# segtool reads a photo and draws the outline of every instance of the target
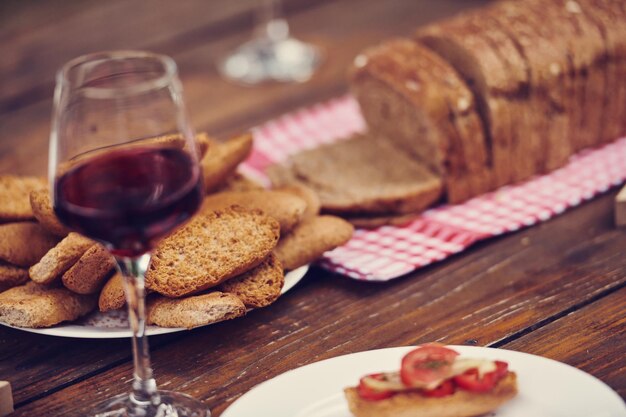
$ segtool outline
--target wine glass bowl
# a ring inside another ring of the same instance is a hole
[[[133,334],[134,379],[131,393],[116,397],[96,407],[95,416],[157,417],[210,417],[210,411],[201,403],[186,395],[167,391],[158,391],[150,364],[148,344],[145,333],[146,319],[144,276],[149,252],[160,239],[180,226],[196,212],[202,202],[203,190],[198,148],[185,109],[181,84],[178,78],[176,65],[171,58],[146,52],[120,51],[87,55],[73,60],[64,65],[57,75],[50,145],[49,175],[54,210],[60,221],[69,228],[100,242],[115,256],[119,270],[123,274],[131,327]]]

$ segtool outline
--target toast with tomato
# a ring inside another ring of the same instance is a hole
[[[403,357],[400,371],[371,374],[361,378],[358,386],[344,389],[351,413],[358,417],[468,417],[481,415],[492,411],[511,399],[517,394],[516,373],[509,371],[507,362],[479,359],[459,358],[457,351],[437,344],[427,344],[418,347]]]

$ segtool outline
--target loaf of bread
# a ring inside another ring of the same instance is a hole
[[[507,184],[527,179],[563,166],[575,151],[617,139],[626,132],[626,2],[615,0],[530,0],[521,2],[508,0],[494,3],[418,29],[412,38],[390,40],[357,56],[350,72],[352,88],[371,132],[387,139],[443,178],[448,201],[455,203]]]

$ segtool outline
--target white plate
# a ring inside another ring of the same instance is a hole
[[[80,320],[67,324],[62,324],[48,328],[38,329],[23,328],[8,326],[20,330],[35,333],[47,335],[63,337],[84,338],[104,339],[123,338],[131,337],[126,309],[121,309],[104,313],[96,312],[91,314]],[[285,283],[281,292],[283,294],[288,291],[302,279],[308,270],[308,265],[290,271],[285,276]],[[148,336],[158,335],[183,331],[188,329],[182,328],[167,328],[156,326],[148,326],[146,332]]]
[[[343,388],[356,385],[360,377],[368,373],[398,369],[402,357],[413,347],[401,347],[362,352],[333,358],[315,363],[287,372],[257,386],[241,397],[223,413],[221,417],[254,417],[261,416],[284,417],[352,417],[343,395]],[[626,417],[626,405],[614,391],[602,382],[588,374],[565,364],[538,356],[512,351],[479,347],[451,346],[463,356],[481,358],[500,359],[508,362],[510,369],[518,374],[519,395],[489,416],[507,417]]]

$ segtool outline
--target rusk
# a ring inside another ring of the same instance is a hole
[[[267,306],[277,300],[281,293],[282,288],[284,284],[284,270],[275,254],[270,254],[261,264],[249,271],[237,277],[232,278],[221,284],[220,290],[224,292],[236,295],[244,304],[247,308],[259,308]]]
[[[40,284],[51,284],[59,278],[80,259],[87,250],[96,244],[96,242],[77,233],[73,232],[69,234],[54,247],[45,254],[38,263],[30,267],[29,274],[32,280]]]
[[[246,159],[252,149],[252,136],[249,132],[241,135],[234,137],[224,142],[211,141],[209,145],[209,149],[200,162],[202,167],[204,185],[206,192],[212,192],[219,188],[230,175],[234,173],[239,163]]]
[[[275,253],[285,270],[292,270],[312,262],[322,256],[325,252],[333,249],[349,241],[352,236],[354,229],[352,225],[339,217],[324,215],[304,220],[288,235],[281,238],[275,250]]]
[[[59,237],[64,237],[68,235],[69,229],[62,225],[54,213],[48,189],[36,190],[30,193],[30,203],[32,210],[34,216],[43,227],[51,233]]]
[[[119,309],[123,307],[126,303],[126,300],[122,275],[118,272],[113,275],[106,283],[102,289],[99,296],[98,303],[99,310],[102,312]]]
[[[279,225],[277,221],[257,210],[249,210],[236,206],[226,209],[201,213],[194,217],[191,221],[159,243],[154,252],[146,274],[146,287],[169,297],[180,297],[196,293],[220,284],[228,279],[241,274],[261,263],[275,247],[279,236]]]
[[[17,267],[12,265],[0,263],[0,292],[4,291],[8,289],[28,282],[29,278],[28,270],[26,269]]]
[[[12,288],[0,294],[0,322],[13,326],[32,328],[50,327],[61,322],[74,320],[90,312],[96,305],[96,297],[76,294],[64,288],[51,288],[30,282],[24,285]]]
[[[46,179],[42,177],[2,175],[0,177],[0,222],[20,221],[33,219],[33,214],[30,203],[29,198],[31,192],[37,190],[45,190],[48,186]]]
[[[160,296],[154,296],[149,299],[147,305],[147,323],[157,325],[163,327],[175,327],[192,328],[239,317],[245,315],[246,309],[242,301],[235,295],[218,292],[211,292],[211,293],[179,299],[172,299]]]
[[[29,267],[35,264],[51,249],[57,244],[58,239],[38,224],[28,222],[0,224],[0,259],[15,265],[23,267]]]
[[[102,288],[116,263],[112,255],[100,244],[95,244],[88,249],[78,260],[74,265],[63,274],[62,281],[64,286],[74,292],[81,294],[91,294],[96,293]]]

